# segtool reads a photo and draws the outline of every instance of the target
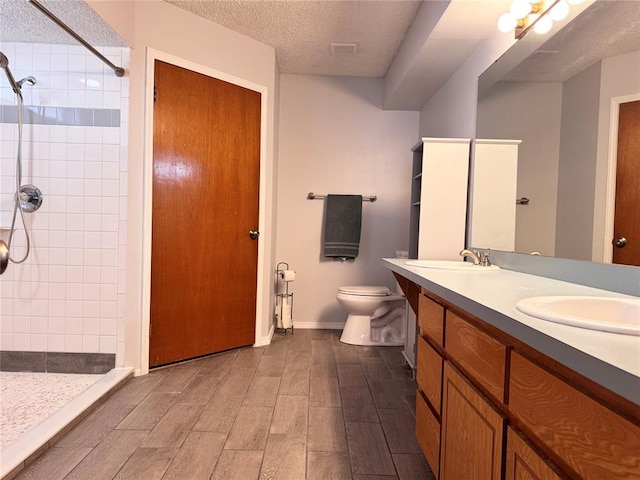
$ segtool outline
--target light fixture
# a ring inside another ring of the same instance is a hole
[[[516,19],[522,19],[526,17],[530,13],[532,9],[532,4],[527,0],[514,0],[511,5],[510,12]]]
[[[576,5],[581,3],[585,0],[513,0],[511,6],[510,11],[501,15],[498,21],[498,29],[502,32],[506,33],[515,30],[515,38],[520,39],[531,29],[540,34],[544,34],[549,32],[553,25],[553,21],[560,21],[567,17],[569,10],[569,5]]]
[[[551,29],[553,25],[553,21],[549,15],[544,15],[535,23],[534,27],[534,32],[541,34],[548,33]]]
[[[566,0],[561,0],[551,8],[549,12],[549,17],[554,21],[560,21],[567,17],[569,13],[569,5]]]
[[[498,20],[498,29],[502,32],[506,33],[512,31],[517,25],[517,20],[509,11],[500,16]]]

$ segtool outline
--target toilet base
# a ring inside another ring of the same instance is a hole
[[[354,345],[371,346],[404,346],[404,341],[394,341],[390,340],[386,341],[382,340],[371,340],[371,316],[350,314],[347,318],[340,340],[343,343]]]

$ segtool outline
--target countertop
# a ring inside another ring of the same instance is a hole
[[[475,272],[444,270],[407,266],[404,259],[383,259],[383,265],[393,271],[528,345],[542,353],[640,406],[640,336],[617,334],[562,325],[538,319],[516,311],[515,304],[522,299],[536,296],[555,295],[603,296],[609,297],[636,298],[614,292],[504,269],[496,271]]]

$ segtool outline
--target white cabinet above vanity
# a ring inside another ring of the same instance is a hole
[[[473,160],[470,174],[471,178],[470,186],[469,245],[484,247],[488,246],[498,250],[511,251],[515,250],[516,218],[516,201],[518,162],[518,150],[521,140],[500,140],[476,139],[474,143],[475,147]]]
[[[470,146],[470,139],[452,138],[422,138],[413,149],[411,201],[409,257],[423,259],[459,259],[458,252],[464,247],[467,205],[467,194]]]

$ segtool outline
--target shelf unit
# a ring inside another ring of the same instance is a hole
[[[413,147],[409,253],[409,258],[430,259],[459,259],[459,250],[464,249],[467,206],[467,196],[469,165],[470,139],[452,138],[423,138]]]

